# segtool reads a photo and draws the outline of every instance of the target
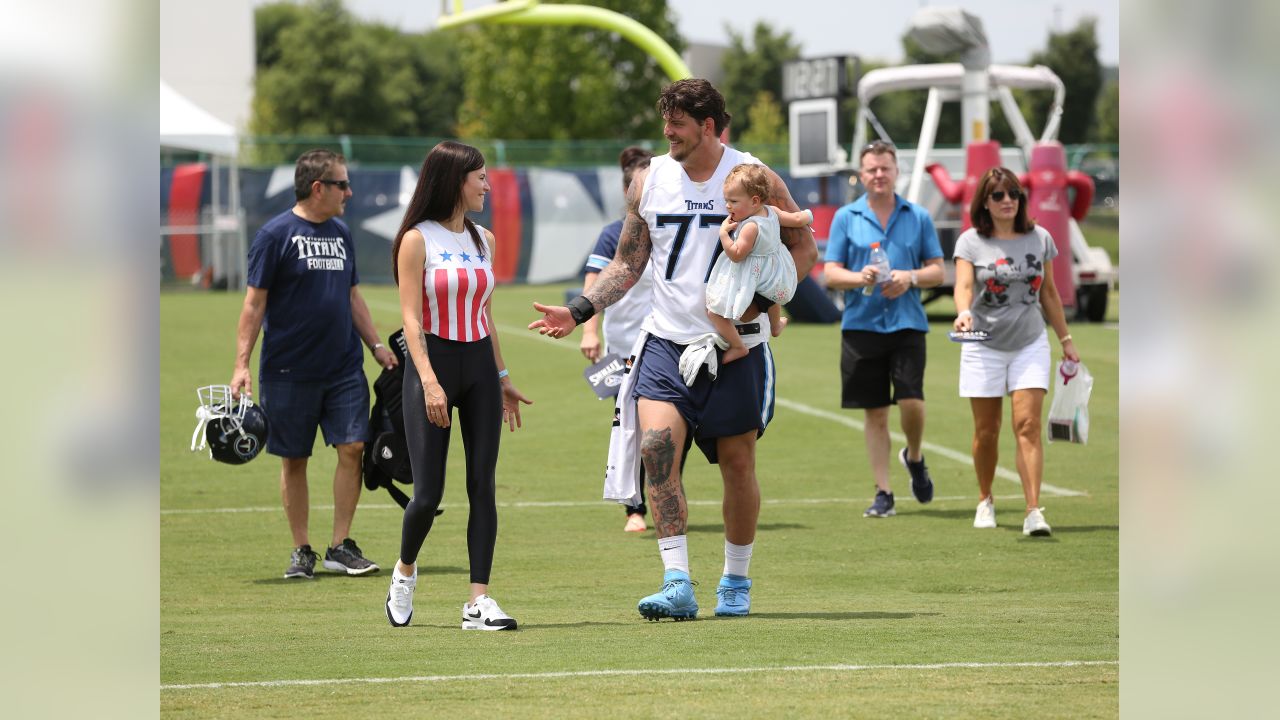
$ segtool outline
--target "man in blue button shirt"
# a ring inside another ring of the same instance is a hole
[[[862,198],[837,210],[831,226],[825,260],[824,276],[828,288],[845,290],[845,306],[842,324],[842,407],[865,409],[865,442],[877,491],[873,503],[863,516],[884,518],[895,514],[893,494],[889,484],[890,440],[889,405],[899,404],[901,426],[908,443],[897,456],[911,477],[913,494],[921,504],[932,500],[933,488],[921,449],[925,415],[923,384],[928,326],[919,290],[944,283],[943,255],[931,217],[923,208],[896,195],[895,189],[899,173],[895,147],[887,142],[875,141],[861,149],[859,176],[867,191]],[[878,242],[887,255],[892,269],[888,278],[879,278],[870,260],[871,244]]]

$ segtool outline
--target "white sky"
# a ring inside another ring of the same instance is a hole
[[[1100,61],[1108,66],[1119,64],[1119,4],[1118,0],[964,0],[931,3],[920,0],[725,0],[669,0],[668,4],[676,15],[680,32],[686,40],[727,45],[726,22],[738,32],[748,33],[759,20],[772,24],[777,29],[787,29],[801,45],[804,57],[847,54],[895,62],[901,60],[901,37],[913,12],[924,5],[958,5],[980,18],[984,24],[995,63],[1024,63],[1032,53],[1045,47],[1049,31],[1072,29],[1083,15],[1096,16]],[[433,26],[443,1],[452,7],[452,0],[343,0],[356,16],[393,25],[408,31],[422,31]],[[464,0],[464,9],[475,9],[495,4],[493,0]],[[267,0],[253,0],[256,5]]]

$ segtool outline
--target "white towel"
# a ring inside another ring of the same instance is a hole
[[[642,360],[642,351],[649,334],[642,330],[631,349],[628,362],[616,400],[607,461],[603,498],[635,507],[642,501],[640,490],[640,462],[638,420],[636,402],[632,395],[639,365]]]
[[[723,350],[728,349],[728,343],[716,333],[709,333],[701,336],[688,345],[682,353],[679,363],[679,368],[686,385],[692,386],[696,380],[700,368],[705,365],[711,378],[716,379],[718,372],[718,358],[715,352],[716,346]]]

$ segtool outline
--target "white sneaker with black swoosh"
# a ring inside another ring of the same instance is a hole
[[[397,568],[393,569],[392,578],[386,601],[386,614],[392,626],[403,627],[408,625],[413,615],[413,606],[412,602],[417,580],[416,566],[412,577],[403,576]]]
[[[479,596],[473,603],[464,604],[462,614],[463,618],[462,629],[467,630],[485,630],[490,631],[517,630],[517,621],[506,614],[488,594]]]

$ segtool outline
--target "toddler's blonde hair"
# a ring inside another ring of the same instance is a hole
[[[731,169],[725,180],[725,187],[736,181],[740,184],[745,192],[750,196],[759,197],[762,202],[767,202],[770,195],[770,178],[765,166],[753,163],[745,163],[738,165]]]

